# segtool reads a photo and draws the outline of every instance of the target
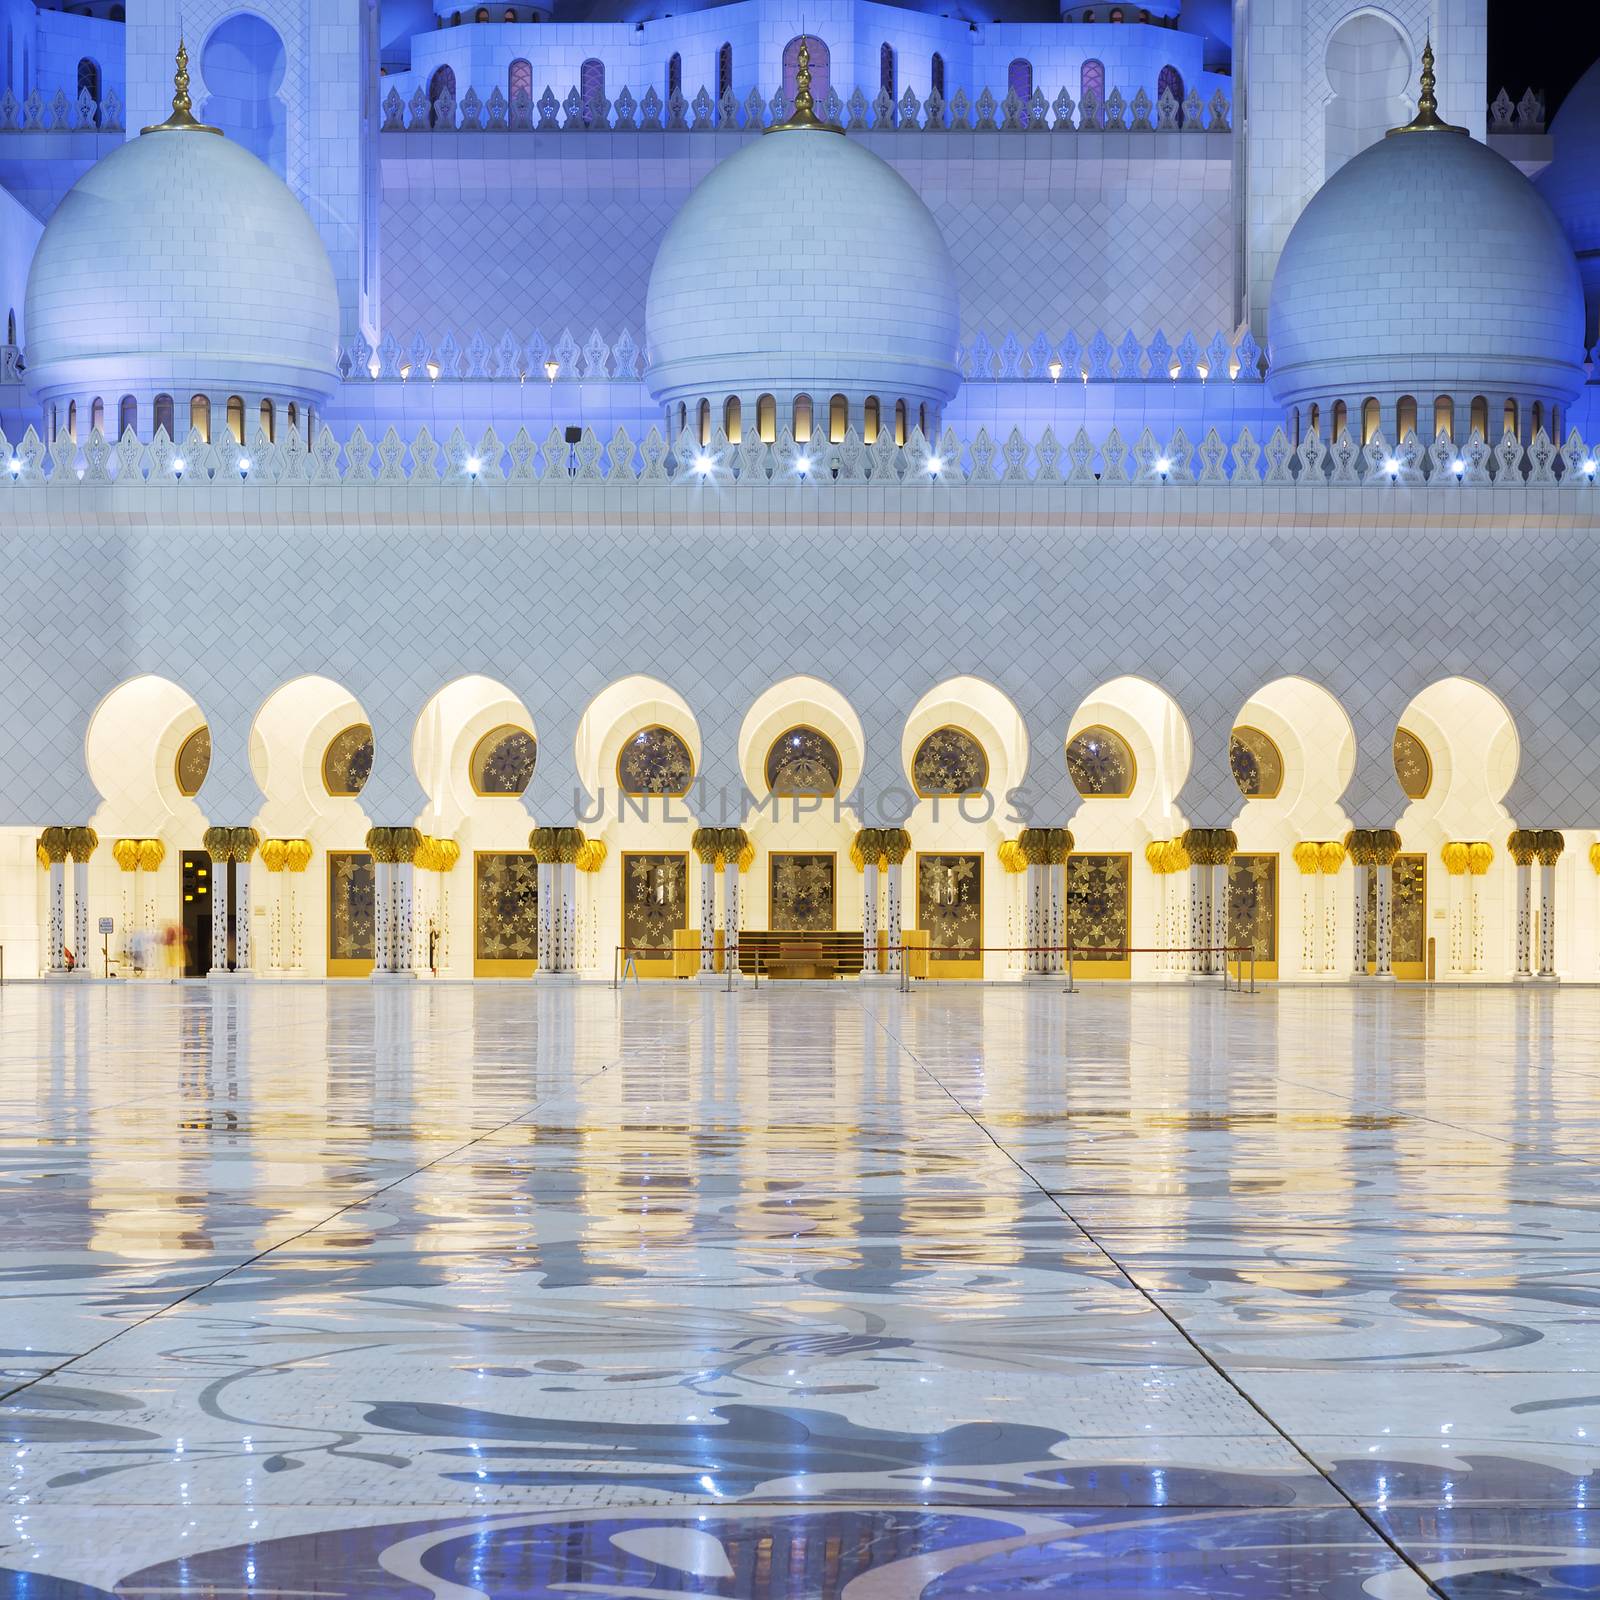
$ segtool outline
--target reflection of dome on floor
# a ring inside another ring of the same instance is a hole
[[[248,413],[261,402],[319,404],[333,391],[340,305],[329,258],[315,227],[292,192],[269,168],[239,144],[199,125],[188,112],[186,58],[180,55],[178,92],[168,121],[115,148],[79,179],[50,218],[33,259],[25,300],[29,389],[45,403],[77,401],[86,418],[95,397],[104,402],[106,433],[118,432],[119,400],[129,394],[139,403],[139,432],[148,434],[149,409],[158,393],[178,403],[178,434],[185,432],[190,395],[241,397]]]
[[[1417,122],[1372,145],[1345,164],[1311,200],[1287,238],[1271,288],[1269,384],[1285,408],[1344,401],[1353,420],[1367,397],[1378,398],[1388,418],[1402,395],[1422,402],[1422,432],[1429,434],[1435,396],[1452,397],[1457,418],[1467,418],[1475,397],[1486,397],[1493,434],[1498,438],[1502,404],[1565,406],[1584,385],[1583,294],[1573,253],[1548,205],[1515,167],[1487,146],[1439,123],[1432,111],[1432,55],[1425,51],[1422,103]]]

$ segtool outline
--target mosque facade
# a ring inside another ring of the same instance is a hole
[[[0,539],[6,567],[0,722],[0,936],[8,977],[661,979],[1034,980],[1543,982],[1600,980],[1600,408],[1595,405],[1600,67],[1546,120],[1537,96],[1486,84],[1484,0],[1223,0],[941,12],[864,0],[438,6],[415,0],[268,0],[142,3],[0,1]]]

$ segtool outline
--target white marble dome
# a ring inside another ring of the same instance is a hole
[[[874,398],[887,427],[900,400],[908,407],[907,431],[925,417],[931,432],[940,410],[958,389],[959,297],[955,265],[934,218],[911,186],[875,154],[831,128],[775,128],[717,165],[692,193],[661,240],[647,292],[647,382],[653,396],[674,414],[681,404],[692,420],[704,399],[718,424],[728,397],[739,397],[745,430],[756,427],[761,396],[773,396],[779,426],[789,425],[796,396],[807,395],[825,437],[832,396],[842,395],[859,434],[868,397]]]
[[[1491,440],[1500,437],[1506,400],[1516,400],[1524,431],[1537,403],[1548,428],[1550,407],[1570,403],[1584,382],[1583,293],[1573,253],[1553,213],[1529,181],[1501,156],[1459,131],[1397,132],[1348,160],[1312,199],[1288,235],[1272,284],[1269,315],[1270,387],[1286,410],[1319,405],[1322,437],[1331,438],[1332,407],[1341,400],[1347,407],[1353,437],[1368,398],[1378,399],[1385,437],[1394,440],[1399,400],[1416,400],[1419,435],[1432,437],[1435,399],[1451,399],[1457,437],[1463,436],[1475,399]]]
[[[1584,74],[1565,99],[1548,129],[1555,150],[1552,161],[1536,178],[1536,187],[1551,207],[1576,255],[1588,305],[1587,335],[1591,341],[1600,335],[1600,230],[1600,70],[1599,61]]]
[[[115,434],[124,395],[137,403],[137,432],[149,438],[156,395],[173,398],[178,436],[188,431],[191,396],[206,395],[218,427],[230,396],[242,399],[252,429],[262,400],[310,406],[330,394],[335,384],[340,302],[328,255],[315,227],[290,190],[264,163],[240,145],[211,131],[162,129],[122,143],[80,178],[49,220],[32,261],[25,297],[26,384],[47,410],[75,402],[84,424],[95,399],[102,400],[105,433]]]

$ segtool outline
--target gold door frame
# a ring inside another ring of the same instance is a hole
[[[1229,974],[1236,979],[1254,977],[1261,980],[1276,980],[1279,974],[1279,957],[1281,948],[1282,870],[1281,853],[1272,851],[1238,851],[1233,859],[1271,858],[1273,862],[1272,948],[1270,958],[1256,960],[1253,966],[1247,956],[1243,961],[1225,958]]]
[[[919,929],[922,921],[921,890],[921,864],[924,856],[958,856],[977,860],[977,895],[979,950],[975,959],[965,960],[928,955],[926,978],[982,981],[985,972],[986,956],[983,948],[985,932],[984,871],[985,857],[982,851],[936,849],[916,852],[914,885],[916,889],[916,916]],[[880,930],[880,946],[885,934]]]
[[[480,958],[478,954],[478,936],[480,901],[480,887],[479,860],[486,855],[534,858],[534,852],[526,850],[485,850],[473,851],[473,886],[472,931],[474,977],[502,978],[532,976],[537,969],[537,959],[509,958]]]
[[[1070,862],[1076,858],[1100,858],[1125,862],[1124,882],[1126,887],[1127,942],[1131,945],[1134,935],[1134,921],[1132,853],[1113,851],[1073,851],[1068,857],[1068,864],[1064,871],[1063,928],[1062,932],[1063,942],[1070,945]],[[1131,955],[1119,959],[1078,959],[1073,962],[1074,976],[1091,979],[1131,979],[1132,969]]]
[[[369,978],[374,970],[375,958],[358,959],[334,957],[332,953],[333,919],[333,892],[336,860],[353,856],[365,856],[371,859],[370,852],[364,849],[352,850],[329,850],[325,852],[325,934],[324,943],[328,978]],[[374,893],[376,896],[376,875],[374,862]],[[376,910],[374,916],[374,937],[376,937]]]
[[[685,864],[685,928],[696,926],[690,918],[690,909],[698,901],[699,889],[694,877],[689,851],[657,850],[639,850],[620,852],[619,915],[619,944],[626,945],[628,882],[628,863],[635,858],[676,858]],[[639,978],[674,978],[676,965],[673,952],[669,951],[664,957],[634,957],[634,970]],[[625,965],[630,953],[624,948],[620,959]]]

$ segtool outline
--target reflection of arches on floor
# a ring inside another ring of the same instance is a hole
[[[532,821],[516,784],[524,783],[529,739],[537,760],[537,728],[525,703],[505,684],[476,673],[451,682],[429,699],[419,716],[412,738],[412,764],[428,802],[417,823],[424,833],[454,841],[460,848],[460,864],[448,874],[425,871],[417,875],[414,910],[420,963],[452,977],[502,973],[501,967],[481,967],[479,961],[516,962],[515,971],[532,970],[532,958],[520,954],[535,928],[536,904],[515,914],[510,886],[529,882],[528,843]],[[490,892],[505,914],[480,917],[480,902]],[[494,766],[496,749],[518,757],[503,773]]]
[[[1303,875],[1295,860],[1295,847],[1305,841],[1340,842],[1351,824],[1339,802],[1354,773],[1357,750],[1353,724],[1336,698],[1326,689],[1304,677],[1288,676],[1261,686],[1241,707],[1234,724],[1241,751],[1230,750],[1236,781],[1253,767],[1252,756],[1261,740],[1267,741],[1264,765],[1276,758],[1279,765],[1275,793],[1246,798],[1241,782],[1241,807],[1231,825],[1238,838],[1239,861],[1229,880],[1238,882],[1229,942],[1256,941],[1263,960],[1285,976],[1344,976],[1349,921],[1350,868],[1324,878],[1321,870]]]
[[[208,823],[198,800],[185,795],[178,762],[192,739],[206,734],[207,724],[199,705],[185,689],[160,675],[145,674],[113,688],[92,714],[85,739],[85,759],[89,777],[102,799],[89,821],[102,840],[91,861],[89,887],[91,914],[113,916],[112,955],[127,954],[129,933],[134,927],[154,928],[179,921],[181,913],[181,866],[183,850],[197,848]],[[122,872],[115,853],[118,838],[159,839],[165,853],[155,871]]]
[[[293,890],[292,910],[281,907],[280,966],[319,975],[329,970],[330,853],[340,857],[341,872],[358,867],[370,822],[358,796],[331,796],[324,783],[323,760],[331,741],[344,730],[371,720],[352,694],[332,679],[309,674],[286,683],[269,695],[256,714],[249,736],[249,761],[257,785],[265,798],[253,823],[263,838],[307,838],[313,847],[313,858],[304,873],[263,873],[256,901],[265,910],[277,893]],[[343,973],[360,969],[359,958],[332,969]],[[270,943],[257,940],[258,951],[269,951]]]
[[[909,788],[918,790],[914,762],[923,742],[943,728],[958,729],[980,745],[988,775],[981,793],[965,798],[919,796],[906,824],[911,834],[913,852],[905,871],[903,925],[929,931],[931,944],[958,943],[976,933],[981,944],[997,951],[1023,943],[1021,878],[1003,872],[995,850],[1002,839],[1015,837],[1021,824],[1009,817],[1007,794],[1026,783],[1030,746],[1023,718],[1010,698],[994,685],[974,676],[959,676],[934,685],[912,708],[901,735],[901,763]],[[942,969],[952,976],[999,977],[1009,970],[1020,970],[1020,959],[997,953],[984,963],[948,962]],[[952,928],[941,940],[933,923]],[[967,896],[974,892],[980,901],[974,913]]]
[[[585,824],[586,835],[605,843],[606,857],[596,872],[579,874],[580,963],[610,973],[616,947],[624,941],[625,899],[630,887],[629,866],[636,867],[634,887],[640,894],[648,857],[661,856],[659,878],[672,884],[672,902],[662,904],[651,926],[666,920],[683,927],[699,927],[699,866],[690,845],[697,822],[693,783],[687,796],[641,792],[625,793],[619,767],[624,752],[636,736],[652,728],[665,729],[686,747],[696,775],[703,755],[698,721],[683,695],[661,680],[635,673],[606,687],[586,706],[575,735],[574,754],[578,779],[590,796],[595,819]],[[687,861],[687,903],[676,906],[679,862]],[[646,972],[664,970],[665,962],[646,963]],[[649,941],[667,936],[651,932]]]
[[[1176,801],[1192,764],[1193,744],[1188,722],[1176,700],[1164,688],[1131,674],[1099,686],[1077,707],[1055,760],[1065,760],[1064,749],[1080,732],[1095,727],[1107,729],[1126,746],[1135,767],[1131,791],[1118,795],[1082,795],[1067,824],[1074,836],[1074,855],[1085,859],[1082,867],[1068,867],[1068,933],[1072,943],[1117,943],[1117,915],[1098,916],[1091,934],[1075,925],[1074,873],[1094,871],[1105,890],[1114,885],[1126,857],[1127,906],[1121,915],[1123,941],[1144,947],[1155,943],[1160,919],[1160,886],[1143,858],[1146,844],[1181,834],[1186,824]],[[1156,970],[1153,956],[1135,957],[1131,975],[1144,976]]]
[[[842,803],[858,786],[866,763],[865,736],[859,716],[839,690],[817,678],[798,674],[771,686],[752,704],[741,725],[737,745],[741,777],[755,803],[744,821],[758,857],[741,882],[746,926],[765,929],[771,925],[770,889],[774,855],[832,857],[833,915],[835,929],[860,928],[862,882],[849,861],[849,852],[861,820]],[[768,798],[766,761],[775,739],[796,725],[813,728],[831,742],[838,754],[840,769],[837,798]],[[909,791],[903,809],[910,809]]]
[[[1426,753],[1429,774],[1426,792],[1406,804],[1396,823],[1405,853],[1423,856],[1428,895],[1427,926],[1436,943],[1436,970],[1443,975],[1453,963],[1451,919],[1438,914],[1449,910],[1451,885],[1440,851],[1447,842],[1488,842],[1495,854],[1487,873],[1476,884],[1482,928],[1482,975],[1507,976],[1514,968],[1514,867],[1505,844],[1513,821],[1503,801],[1516,776],[1521,750],[1513,718],[1501,700],[1484,685],[1462,677],[1450,677],[1426,686],[1407,706],[1397,725],[1415,738]]]

